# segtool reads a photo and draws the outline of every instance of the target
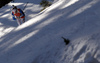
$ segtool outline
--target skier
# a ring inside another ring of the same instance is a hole
[[[13,20],[16,20],[17,21],[18,25],[22,25],[20,24],[25,22],[25,14],[24,13],[21,9],[16,7],[17,6],[11,5],[13,6],[12,10],[11,14],[12,12],[12,16]]]

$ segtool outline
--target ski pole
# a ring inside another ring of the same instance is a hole
[[[28,3],[29,2],[27,2],[23,9],[23,11],[24,11]]]

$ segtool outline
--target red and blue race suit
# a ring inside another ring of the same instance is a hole
[[[24,13],[21,9],[17,9],[18,12],[16,13],[13,9],[12,12],[12,16],[13,20],[16,20],[18,18],[16,17],[25,18],[25,14]]]

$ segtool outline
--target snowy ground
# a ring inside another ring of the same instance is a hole
[[[100,45],[99,47],[100,41],[100,10],[99,5],[100,7],[100,1],[98,0],[55,0],[53,4],[49,7],[44,10],[45,11],[40,12],[41,8],[42,9],[40,5],[39,7],[39,2],[42,0],[19,0],[15,0],[15,2],[12,2],[2,8],[1,7],[0,14],[0,63],[100,63]],[[14,21],[11,19],[10,10],[12,4],[16,5],[22,9],[27,1],[29,2],[25,10],[24,10],[26,14],[26,22],[23,24],[19,26],[17,25],[16,21]],[[65,45],[65,44],[62,38],[61,39],[62,36],[68,39],[70,39],[70,43],[67,45]]]

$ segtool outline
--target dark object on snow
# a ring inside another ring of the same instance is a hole
[[[61,38],[63,38],[66,45],[68,45],[70,42],[70,40],[63,37]]]
[[[46,0],[42,0],[40,3],[41,6],[44,7],[49,7],[52,3]]]

